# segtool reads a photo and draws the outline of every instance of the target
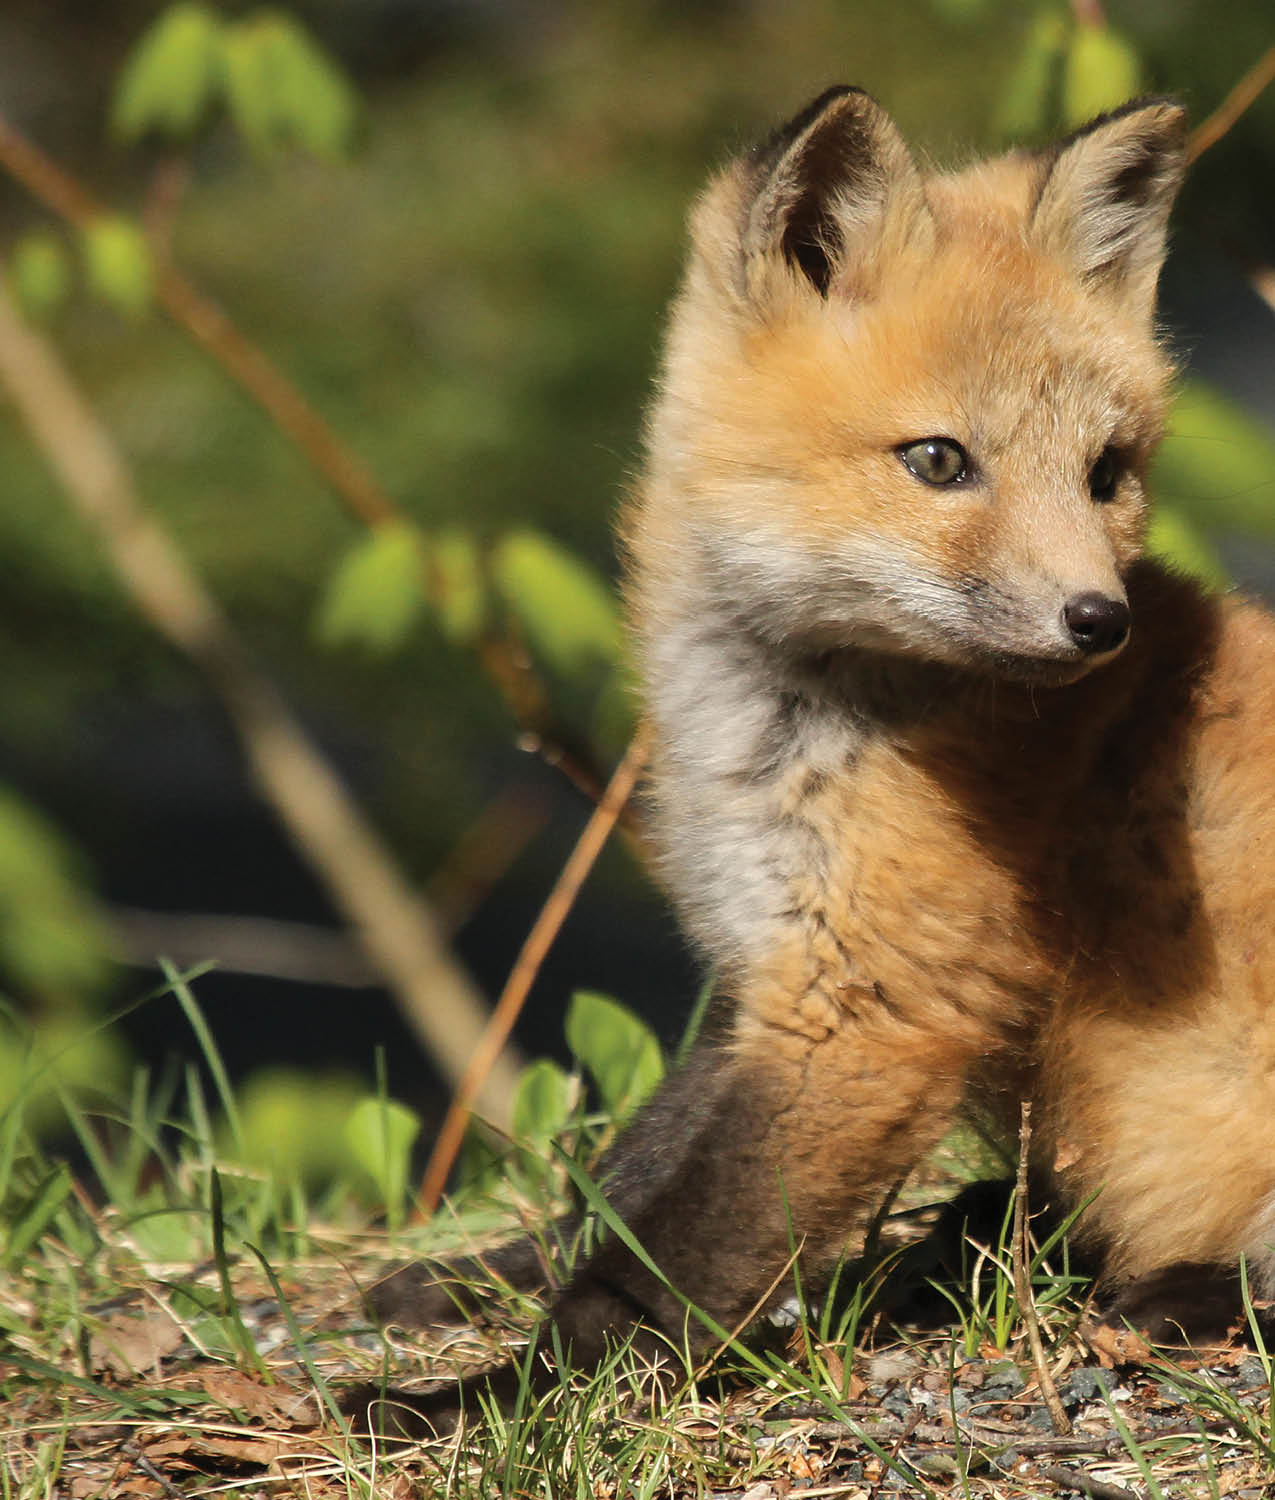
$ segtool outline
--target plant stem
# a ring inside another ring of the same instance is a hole
[[[520,952],[484,1033],[461,1079],[427,1165],[421,1188],[422,1213],[428,1217],[436,1209],[483,1083],[495,1059],[501,1054],[536,976],[599,853],[604,846],[645,765],[649,746],[649,731],[643,725],[634,736],[560,874]]]

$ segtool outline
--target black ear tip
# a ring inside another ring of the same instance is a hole
[[[837,84],[825,89],[796,115],[775,130],[751,152],[751,157],[756,166],[767,167],[780,157],[786,149],[835,104],[846,98],[857,97],[875,104],[875,99],[863,89],[856,86]]]
[[[1055,143],[1054,149],[1059,153],[1068,146],[1103,128],[1135,115],[1154,116],[1155,129],[1163,136],[1166,145],[1175,146],[1185,143],[1187,128],[1187,110],[1181,100],[1169,95],[1149,95],[1135,98],[1116,108],[1098,115]]]

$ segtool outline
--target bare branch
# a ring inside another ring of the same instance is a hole
[[[431,1215],[440,1198],[488,1069],[500,1054],[540,968],[597,857],[606,842],[647,760],[649,733],[644,725],[634,736],[549,895],[517,959],[491,1017],[488,1027],[461,1080],[426,1167],[421,1192],[423,1212]]]
[[[143,510],[118,448],[77,388],[49,341],[22,321],[7,291],[0,287],[0,380],[83,521],[94,530],[123,587],[149,622],[201,669],[229,713],[259,788],[388,983],[416,1031],[448,1078],[458,1078],[484,1029],[487,1011],[483,998],[448,949],[432,912],[405,883],[392,857],[323,756],[315,749],[274,685],[252,659],[228,620],[164,530]],[[506,1118],[516,1070],[508,1056],[495,1063],[482,1091],[483,1104],[499,1118]]]
[[[1275,79],[1275,45],[1272,45],[1240,78],[1217,109],[1204,120],[1192,133],[1187,144],[1187,161],[1193,162],[1225,136],[1238,120]]]
[[[1028,1189],[1028,1166],[1031,1137],[1031,1102],[1023,1099],[1021,1106],[1019,1154],[1014,1210],[1012,1260],[1015,1294],[1026,1329],[1037,1380],[1055,1432],[1061,1436],[1070,1435],[1072,1428],[1046,1360],[1030,1278],[1030,1250],[1027,1207]]]

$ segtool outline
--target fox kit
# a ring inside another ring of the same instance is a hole
[[[1019,151],[951,174],[923,172],[884,111],[863,91],[837,87],[712,183],[693,213],[691,254],[647,431],[647,463],[625,521],[630,613],[656,746],[650,776],[653,834],[671,896],[718,978],[719,1023],[625,1135],[605,1167],[608,1198],[675,1288],[721,1325],[733,1328],[776,1291],[794,1242],[809,1279],[828,1269],[883,1196],[971,1103],[1016,1124],[1021,1098],[1033,1100],[1038,1165],[1070,1204],[1094,1198],[1080,1222],[1114,1290],[1157,1282],[1184,1266],[1234,1268],[1242,1256],[1268,1291],[1275,1279],[1275,629],[1260,610],[1203,592],[1144,556],[1147,467],[1162,430],[1172,367],[1153,330],[1155,287],[1184,158],[1184,113],[1170,100],[1136,102],[1043,151]],[[547,1319],[580,1365],[637,1325],[683,1341],[685,1306],[613,1236],[556,1296]],[[451,1305],[410,1269],[384,1283],[376,1299],[388,1315],[428,1317]],[[534,1261],[517,1245],[496,1263],[519,1280]],[[687,1330],[693,1352],[712,1342],[693,1317]]]

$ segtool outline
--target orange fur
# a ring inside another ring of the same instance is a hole
[[[1135,1277],[1177,1260],[1275,1262],[1275,950],[1269,919],[1275,892],[1275,625],[1251,606],[1212,598],[1140,558],[1145,527],[1144,472],[1163,425],[1171,366],[1152,331],[1153,289],[1182,158],[1182,112],[1162,100],[1121,112],[1047,153],[1016,153],[950,176],[921,174],[886,116],[865,94],[830,94],[766,151],[727,169],[696,208],[688,278],[674,312],[644,477],[626,520],[631,613],[659,747],[651,784],[656,828],[670,888],[733,1004],[728,1049],[774,1117],[750,1159],[763,1196],[777,1170],[806,1246],[830,1255],[873,1197],[942,1134],[963,1097],[1015,1115],[1022,1092],[1037,1098],[1042,1156],[1074,1197],[1099,1194],[1085,1221],[1115,1277]],[[1083,653],[1058,621],[1079,594],[1129,601],[1133,629],[1126,649]],[[973,483],[927,485],[900,461],[901,446],[934,436],[956,440],[978,467]],[[1120,455],[1115,496],[1095,500],[1088,479],[1104,449]]]
[[[652,830],[682,918],[715,967],[720,1004],[710,1033],[623,1135],[605,1164],[610,1201],[678,1290],[728,1328],[774,1294],[796,1235],[810,1282],[966,1103],[1016,1121],[1020,1097],[1035,1100],[1039,1159],[1073,1203],[1096,1195],[1082,1226],[1135,1306],[1244,1256],[1275,1293],[1275,976],[1275,622],[1249,604],[1211,597],[1143,557],[1145,472],[1163,425],[1171,367],[1152,330],[1154,287],[1183,160],[1183,113],[1165,100],[1127,107],[1046,152],[1013,154],[953,175],[922,174],[882,109],[860,91],[835,90],[715,182],[695,211],[688,277],[674,310],[642,479],[627,515],[628,596],[657,750],[651,774]],[[605,1240],[554,1301],[537,1342],[587,1364],[636,1322],[702,1352],[713,1339],[618,1237]],[[404,1268],[374,1298],[383,1314],[427,1319],[448,1305],[420,1268]],[[509,1278],[531,1286],[542,1261],[521,1241],[494,1257]],[[456,1406],[453,1391],[416,1408],[433,1421]]]

